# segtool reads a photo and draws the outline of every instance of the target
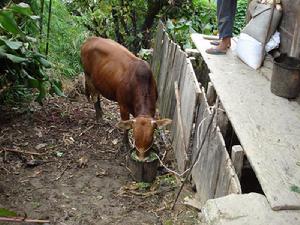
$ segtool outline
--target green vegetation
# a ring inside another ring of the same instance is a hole
[[[132,159],[139,162],[152,162],[156,160],[157,160],[157,154],[153,151],[150,152],[150,155],[143,160],[141,161],[138,157],[136,153],[136,151],[132,151],[131,156]]]
[[[234,34],[238,35],[243,28],[245,27],[246,23],[246,14],[248,2],[248,0],[238,0],[237,9],[235,19],[234,30]]]
[[[8,210],[4,208],[0,208],[0,217],[13,217],[17,216],[17,213],[13,211]]]
[[[61,0],[53,0],[52,5],[53,9],[52,11],[50,32],[49,45],[49,49],[48,58],[53,64],[53,69],[51,73],[55,76],[62,77],[66,77],[71,78],[79,74],[82,70],[80,63],[80,47],[83,42],[89,35],[87,29],[83,25],[80,18],[76,16],[71,15],[66,6]],[[44,52],[46,51],[46,32],[44,32],[40,46],[41,51]],[[49,4],[49,0],[45,0],[45,11],[48,11]],[[44,19],[44,28],[45,26],[49,15],[46,15]]]

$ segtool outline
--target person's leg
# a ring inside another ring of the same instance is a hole
[[[237,1],[238,0],[218,0],[217,4],[218,4],[217,8],[219,8],[217,16],[218,18],[218,22],[219,36],[221,40],[224,38],[228,37],[232,37],[234,20],[235,16]]]
[[[215,48],[209,49],[208,48],[207,53],[216,54],[222,54],[226,53],[228,47],[230,46],[231,42],[231,36],[232,38],[234,20],[236,9],[237,4],[237,0],[217,0],[217,11],[218,25],[220,42],[218,46]]]

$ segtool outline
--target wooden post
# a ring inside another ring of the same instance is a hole
[[[209,105],[210,106],[214,105],[214,103],[216,99],[216,97],[217,95],[212,83],[210,82],[208,83],[207,92],[207,101]]]
[[[300,29],[299,31],[300,26],[300,16],[298,16],[299,19],[297,19],[295,24],[294,33],[292,41],[291,49],[290,54],[291,57],[299,57],[300,53]]]
[[[229,119],[221,102],[220,101],[219,107],[217,113],[217,125],[219,126],[221,133],[224,139],[226,136],[226,135],[228,128],[229,123]]]
[[[237,175],[240,180],[241,177],[243,164],[244,152],[243,148],[239,145],[234,145],[236,146],[232,146],[232,150],[231,155],[233,165],[235,169]]]

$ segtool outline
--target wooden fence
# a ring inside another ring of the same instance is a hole
[[[200,143],[204,142],[196,163],[192,171],[192,177],[197,189],[196,198],[203,204],[209,199],[224,196],[233,193],[241,193],[240,183],[234,169],[230,158],[226,149],[224,140],[220,130],[219,126],[223,121],[220,113],[216,113],[213,119],[212,127],[208,125],[213,115],[207,100],[206,92],[196,76],[190,59],[186,53],[175,43],[171,41],[162,23],[160,23],[157,32],[154,43],[154,48],[151,66],[157,81],[159,97],[159,112],[161,116],[173,119],[171,127],[171,139],[179,171],[183,172],[196,157],[200,147]],[[220,102],[217,100],[210,103],[219,109]]]

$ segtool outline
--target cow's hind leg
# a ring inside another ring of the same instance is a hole
[[[100,97],[98,94],[97,99],[98,100],[94,103],[94,107],[96,112],[96,121],[98,122],[102,120],[103,118],[103,111],[101,105]]]

